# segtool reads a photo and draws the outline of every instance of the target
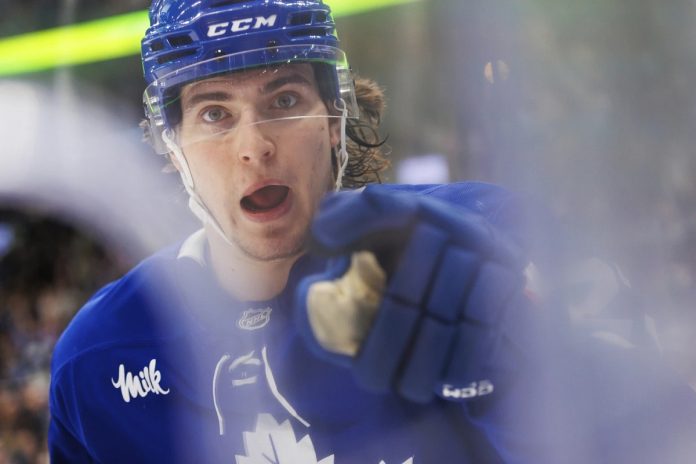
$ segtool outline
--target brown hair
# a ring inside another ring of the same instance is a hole
[[[386,139],[381,139],[378,130],[386,104],[383,91],[375,81],[355,76],[354,79],[357,101],[360,113],[360,119],[348,119],[346,130],[349,158],[342,182],[346,188],[358,188],[370,183],[381,182],[381,173],[389,167],[389,162],[384,151]]]

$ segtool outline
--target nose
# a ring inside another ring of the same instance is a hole
[[[264,129],[263,123],[255,122],[240,125],[235,132],[234,136],[236,153],[240,160],[244,163],[267,162],[275,155],[275,146]]]

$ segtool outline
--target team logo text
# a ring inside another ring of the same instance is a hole
[[[260,329],[266,326],[270,321],[270,317],[272,310],[271,306],[266,308],[257,310],[251,309],[245,310],[237,323],[239,328],[250,331]]]
[[[118,381],[111,380],[113,386],[121,391],[122,396],[125,402],[129,403],[132,398],[141,397],[145,397],[150,393],[167,395],[170,391],[164,389],[160,386],[161,374],[156,368],[156,359],[152,359],[147,366],[142,369],[138,374],[134,375],[130,372],[126,373],[124,364],[120,364],[119,369]]]
[[[464,400],[487,395],[493,393],[494,387],[490,381],[486,380],[483,380],[479,382],[474,382],[463,388],[450,385],[444,385],[441,392],[441,396],[446,399],[455,400]]]
[[[217,37],[222,36],[228,33],[233,33],[259,29],[265,27],[273,27],[275,24],[277,19],[277,15],[272,15],[268,17],[259,16],[250,18],[239,19],[231,21],[212,24],[208,26],[207,37]]]

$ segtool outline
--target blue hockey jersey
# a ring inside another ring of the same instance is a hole
[[[316,463],[414,464],[435,463],[528,462],[565,462],[615,462],[656,451],[648,440],[661,447],[654,456],[662,456],[666,442],[680,448],[696,422],[696,402],[691,391],[655,362],[648,370],[624,349],[600,346],[547,370],[530,362],[529,374],[485,397],[460,404],[439,399],[427,405],[413,404],[394,395],[366,392],[357,387],[349,370],[316,358],[306,347],[293,321],[293,290],[301,277],[321,271],[325,263],[318,257],[303,256],[293,267],[285,291],[270,301],[238,301],[222,290],[206,261],[206,238],[201,230],[183,243],[148,258],[121,279],[99,290],[77,314],[56,346],[52,362],[50,448],[52,463],[100,462],[105,463],[202,462],[311,464]],[[367,187],[441,198],[456,207],[485,216],[494,226],[516,234],[509,216],[510,194],[489,185],[464,183],[444,186],[373,186]],[[568,390],[557,396],[544,387],[543,376],[561,376]]]

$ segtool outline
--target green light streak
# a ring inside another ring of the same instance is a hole
[[[332,12],[335,17],[347,16],[374,10],[390,6],[412,3],[418,0],[325,0],[325,2],[331,6]]]
[[[0,75],[10,75],[45,70],[60,66],[72,65],[107,60],[139,53],[139,41],[149,24],[146,11],[131,13],[64,27],[31,33],[0,40]]]
[[[130,13],[78,24],[0,39],[0,77],[48,70],[54,68],[102,61],[139,54],[141,38],[149,24],[147,11],[138,11]],[[328,0],[335,17],[347,16],[390,6],[410,3],[418,0]]]

